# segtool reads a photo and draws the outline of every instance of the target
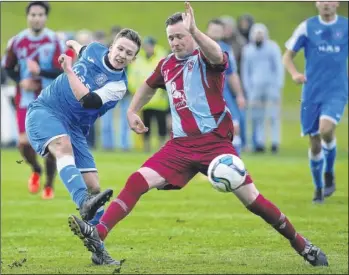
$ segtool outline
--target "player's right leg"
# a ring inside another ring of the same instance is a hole
[[[38,162],[36,153],[29,143],[25,129],[25,121],[26,117],[27,109],[18,107],[16,109],[16,113],[19,135],[18,144],[18,148],[22,156],[25,160],[30,166],[32,170],[32,173],[28,181],[28,189],[30,193],[37,193],[40,189],[40,177],[42,172],[42,168]]]
[[[132,210],[143,194],[144,194],[150,189],[154,187],[160,187],[165,183],[165,179],[161,177],[158,173],[151,169],[147,168],[140,168],[137,172],[133,173],[128,179],[124,187],[115,200],[111,202],[111,203],[101,218],[98,224],[94,226],[89,223],[83,221],[73,215],[68,218],[69,226],[74,234],[78,236],[83,242],[87,249],[93,253],[93,257],[92,259],[93,263],[100,265],[121,265],[121,261],[116,261],[112,259],[106,250],[103,241],[114,227],[118,223],[128,215]]]
[[[93,226],[88,223],[82,221],[74,216],[69,216],[68,221],[69,225],[74,234],[78,236],[84,243],[88,250],[95,253],[101,264],[115,264],[115,262],[111,262],[105,250],[103,242],[111,230],[123,219],[129,214],[143,195],[153,188],[164,189],[179,189],[185,185],[197,172],[190,169],[189,163],[182,157],[184,153],[179,152],[178,147],[171,141],[164,145],[161,149],[143,164],[143,166],[129,177],[124,187],[114,201],[113,200],[97,225]]]

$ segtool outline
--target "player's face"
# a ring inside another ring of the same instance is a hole
[[[30,9],[27,16],[27,20],[29,28],[30,28],[35,32],[37,33],[41,31],[45,26],[47,18],[47,16],[44,8],[38,5],[35,5],[30,8]]]
[[[116,69],[120,69],[124,68],[134,60],[135,60],[138,49],[138,47],[136,43],[124,37],[121,37],[114,41],[115,42],[111,45],[110,50],[108,56],[109,57],[109,61],[114,68]]]
[[[331,16],[335,14],[337,9],[339,5],[339,2],[331,1],[322,2],[324,1],[322,1],[315,2],[321,16]]]
[[[195,47],[195,42],[191,35],[185,28],[183,22],[179,22],[173,25],[169,25],[166,30],[167,34],[168,41],[172,51],[175,55],[176,57],[180,58],[184,58],[191,54],[194,51]]]
[[[215,41],[218,41],[223,39],[224,37],[224,26],[219,24],[210,23],[208,26],[207,31],[207,35],[212,39]]]

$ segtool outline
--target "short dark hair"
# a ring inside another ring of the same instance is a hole
[[[221,19],[217,18],[214,18],[210,20],[207,25],[208,26],[211,24],[219,25],[223,27],[224,27],[224,23]]]
[[[118,33],[122,30],[122,27],[118,25],[116,25],[111,28],[111,33],[116,35]]]
[[[179,22],[183,21],[182,13],[178,12],[176,12],[176,13],[170,16],[165,22],[166,27],[170,26],[168,25],[173,25]]]
[[[135,31],[131,29],[127,28],[123,28],[115,37],[114,42],[120,38],[124,37],[132,41],[138,46],[138,51],[137,49],[136,55],[137,55],[141,47],[141,38],[139,34]]]
[[[30,2],[29,2],[26,8],[26,14],[28,15],[29,12],[31,7],[34,6],[40,6],[44,8],[45,10],[45,14],[48,15],[50,11],[50,6],[48,2],[46,1],[32,1]]]

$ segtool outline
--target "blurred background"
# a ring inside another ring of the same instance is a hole
[[[108,45],[117,32],[123,27],[128,27],[137,30],[142,37],[145,46],[141,53],[141,57],[153,52],[154,56],[153,61],[146,61],[142,63],[143,58],[129,70],[130,93],[126,96],[116,109],[110,112],[96,124],[89,137],[91,148],[109,151],[119,150],[130,151],[156,151],[161,144],[167,139],[170,128],[170,119],[167,115],[168,107],[166,92],[158,91],[155,99],[143,110],[142,114],[152,126],[151,136],[139,137],[129,131],[126,121],[125,112],[133,93],[155,66],[161,57],[168,54],[169,50],[165,32],[164,23],[168,16],[176,11],[183,11],[183,4],[179,2],[168,3],[158,2],[151,3],[143,2],[107,2],[95,3],[91,2],[83,3],[53,2],[47,23],[47,27],[57,32],[64,41],[68,39],[76,39],[85,44],[95,40]],[[277,2],[273,3],[263,2],[223,2],[215,3],[195,2],[193,5],[198,26],[202,31],[206,31],[208,20],[224,16],[233,27],[233,35],[231,40],[240,71],[242,61],[241,56],[242,49],[248,42],[248,33],[243,30],[244,25],[243,18],[247,18],[250,23],[264,23],[269,31],[269,38],[277,43],[283,53],[285,42],[299,23],[308,17],[318,13],[313,2]],[[294,85],[287,73],[280,94],[282,101],[280,114],[282,119],[281,128],[280,151],[287,150],[295,141],[305,143],[300,147],[304,150],[307,139],[300,139],[299,115],[300,95],[301,87]],[[1,55],[3,55],[9,39],[27,26],[25,12],[26,3],[12,3],[6,2],[1,4]],[[7,147],[15,146],[16,141],[16,132],[13,111],[9,103],[14,93],[12,83],[8,82],[4,87],[2,92],[1,137],[1,145]],[[248,107],[241,122],[241,135],[245,151],[255,150],[251,120]],[[339,128],[339,148],[347,151],[347,110]],[[338,13],[347,16],[348,2],[342,2]],[[158,122],[151,115],[155,112],[160,112],[160,116],[165,116],[167,120]],[[299,67],[303,66],[303,52],[297,56],[296,61]],[[270,130],[267,122],[266,127],[266,137],[270,139]]]

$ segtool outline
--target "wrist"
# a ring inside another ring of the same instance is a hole
[[[196,36],[199,31],[199,29],[195,26],[191,31],[190,29],[190,33],[194,38]]]
[[[74,74],[74,72],[72,68],[71,67],[69,68],[65,68],[64,71],[66,74]]]

